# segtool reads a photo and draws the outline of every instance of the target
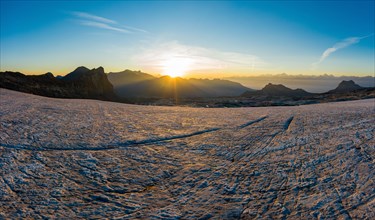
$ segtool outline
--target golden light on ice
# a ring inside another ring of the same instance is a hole
[[[166,60],[162,63],[163,73],[163,74],[167,75],[171,77],[180,77],[185,75],[186,73],[190,68],[192,63],[190,59],[186,58],[182,58],[174,57]]]

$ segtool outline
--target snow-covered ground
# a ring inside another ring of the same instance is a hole
[[[375,219],[375,191],[374,176],[375,138],[375,99],[335,103],[288,107],[230,108],[211,109],[199,108],[140,106],[91,100],[53,99],[0,89],[0,218],[29,218],[52,217],[73,219],[78,218],[106,218],[225,219],[282,218],[301,219],[320,218]]]

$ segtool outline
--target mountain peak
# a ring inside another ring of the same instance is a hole
[[[78,67],[71,73],[76,72],[80,72],[80,73],[89,71],[90,70],[86,67],[84,66],[80,66]]]
[[[358,85],[352,80],[347,80],[349,81],[343,80],[344,81],[340,82],[339,86],[360,86]]]
[[[294,90],[287,87],[281,84],[276,84],[268,83],[261,91],[260,89],[260,94],[272,96],[283,96],[296,97],[300,97],[309,95],[311,94],[302,89],[296,89]]]
[[[77,67],[75,70],[63,77],[64,80],[75,80],[79,78],[87,72],[90,71],[89,69],[83,66],[79,66],[81,67]]]
[[[102,66],[99,66],[99,67],[95,69],[101,72],[104,72],[104,68]]]
[[[91,70],[90,71],[90,72],[102,74],[106,74],[104,72],[104,68],[101,66],[97,67],[99,68],[95,68]]]
[[[357,84],[352,80],[348,80],[348,81],[343,80],[343,81],[339,83],[338,87],[333,90],[329,91],[332,92],[341,92],[339,93],[346,92],[350,92],[356,90],[362,89],[364,87],[362,87]]]
[[[46,72],[48,73],[43,74],[44,76],[50,78],[54,78],[54,75],[50,72]]]
[[[261,90],[264,91],[269,91],[273,92],[282,91],[289,91],[293,90],[281,84],[275,84],[269,83]]]
[[[151,80],[155,79],[155,77],[149,74],[141,72],[142,71],[134,71],[127,69],[121,72],[112,72],[108,73],[108,78],[110,82],[114,85],[114,87],[126,85],[131,84],[139,83],[144,81]]]

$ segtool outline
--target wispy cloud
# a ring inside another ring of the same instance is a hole
[[[368,37],[375,35],[373,33],[371,34],[366,36],[360,37],[350,37],[343,40],[337,43],[331,47],[326,49],[323,53],[318,61],[312,64],[312,67],[315,68],[328,57],[333,53],[338,50],[345,48],[351,45],[359,43],[360,41],[361,40]]]
[[[119,28],[103,23],[92,21],[79,21],[79,24],[87,26],[95,27],[104,29],[111,30],[124,33],[132,33],[132,32],[125,29]]]
[[[85,19],[91,20],[104,23],[116,24],[117,22],[113,20],[106,18],[91,14],[85,12],[81,12],[76,11],[72,12],[73,15],[80,18]]]
[[[149,33],[149,32],[143,29],[133,27],[129,26],[122,25],[122,27],[127,28],[125,29],[132,30],[138,32]]]
[[[119,24],[117,21],[107,18],[88,13],[84,12],[74,11],[75,12],[71,12],[71,13],[74,17],[79,19],[78,24],[86,26],[89,26],[104,29],[115,31],[123,33],[128,33],[126,34],[140,32],[144,33],[148,33],[147,31],[142,29],[124,25]]]
[[[149,46],[145,49],[141,50],[139,54],[135,55],[133,58],[136,63],[140,63],[145,67],[153,68],[155,71],[162,72],[165,64],[171,61],[176,61],[180,63],[188,64],[186,68],[187,72],[196,72],[202,70],[224,71],[227,70],[233,71],[238,70],[243,70],[250,71],[262,69],[266,64],[266,62],[257,56],[251,54],[223,51],[221,51],[214,49],[181,44],[176,41],[175,41]]]

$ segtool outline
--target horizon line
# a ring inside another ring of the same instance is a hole
[[[339,78],[340,77],[371,77],[375,78],[375,74],[371,75],[372,74],[358,74],[354,75],[346,74],[335,74],[329,73],[311,74],[305,73],[307,74],[300,73],[296,74],[292,74],[284,72],[279,73],[261,73],[257,74],[251,73],[236,74],[222,73],[216,73],[219,75],[228,75],[226,76],[216,76],[212,73],[206,76],[202,76],[206,73],[190,73],[184,74],[187,76],[181,76],[178,78],[191,79],[197,78],[197,75],[202,75],[197,79],[213,79],[218,78],[220,79],[242,77],[240,78],[263,77],[279,76],[292,77],[322,77],[326,76]],[[0,72],[19,72],[25,75],[42,75],[47,73],[51,73],[55,76],[64,76],[72,72],[80,67],[84,67],[90,70],[95,69],[102,67],[105,70],[104,66],[98,66],[94,68],[88,68],[85,66],[78,66],[73,70],[69,72],[63,73],[65,74],[54,73],[50,71],[42,72],[43,71],[34,72],[36,71],[14,70],[4,70],[0,68]],[[169,76],[168,74],[158,73],[149,73],[148,71],[144,71],[139,69],[135,70],[126,68],[119,71],[107,71],[109,72],[103,71],[107,74],[112,73],[118,73],[126,71],[139,72],[145,73],[156,77]],[[176,78],[178,77],[173,77]]]

